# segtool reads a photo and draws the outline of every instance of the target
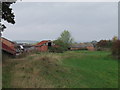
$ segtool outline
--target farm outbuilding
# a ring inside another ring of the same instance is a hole
[[[6,45],[10,48],[14,50],[15,50],[15,43],[5,38],[1,37],[1,42]]]
[[[93,45],[94,44],[89,44],[86,46],[87,50],[92,51],[96,50],[95,49]]]
[[[0,39],[2,43],[2,51],[5,52],[10,53],[8,54],[15,55],[16,54],[15,45],[15,43],[5,38],[1,37]]]
[[[0,40],[2,48],[2,60],[7,59],[9,57],[14,57],[16,54],[15,43],[5,38],[1,37]]]
[[[3,43],[2,44],[2,51],[8,53],[12,55],[15,55],[16,53],[15,49],[14,49]]]
[[[74,44],[70,46],[70,50],[85,50],[94,51],[95,49],[93,45],[94,44],[88,43],[82,43],[78,44]]]
[[[43,40],[45,41],[42,41],[38,43],[35,45],[34,45],[36,49],[37,50],[43,52],[48,51],[48,48],[52,46],[53,45],[52,41],[48,40]]]

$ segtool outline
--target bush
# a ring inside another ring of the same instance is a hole
[[[62,52],[67,51],[69,46],[67,46],[69,45],[60,40],[55,40],[54,43],[55,45],[51,47],[49,47],[49,51],[51,52],[64,53]]]
[[[112,49],[112,55],[118,59],[120,59],[120,40],[115,40],[117,41],[114,41]]]
[[[101,40],[97,43],[96,48],[98,51],[108,51],[112,48],[113,42],[114,41],[108,40]]]
[[[62,53],[66,50],[64,48],[60,47],[50,47],[49,50],[51,52]]]

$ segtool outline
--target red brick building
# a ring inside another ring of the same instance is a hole
[[[87,48],[86,46],[87,50],[91,51],[95,51],[95,48],[92,46],[87,46]]]
[[[49,40],[45,40],[43,41],[42,41],[36,44],[35,46],[36,50],[43,52],[48,51],[48,48],[52,46],[52,42]]]
[[[0,39],[2,43],[2,52],[5,52],[9,54],[15,55],[16,54],[15,43],[5,38],[1,37]]]

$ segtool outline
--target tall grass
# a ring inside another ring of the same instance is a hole
[[[92,51],[94,52],[86,51],[67,51],[69,52],[61,53],[48,53],[50,52],[38,53],[38,52],[27,56],[24,58],[19,58],[10,60],[4,67],[3,65],[3,74],[4,72],[3,81],[3,87],[24,88],[70,88],[114,88],[118,87],[118,65],[117,61],[110,57],[110,52],[98,51]]]
[[[52,53],[42,53],[38,54],[31,54],[23,58],[19,58],[13,59],[7,62],[11,64],[5,64],[7,65],[3,67],[3,78],[4,76],[3,81],[3,87],[6,88],[14,87],[14,88],[16,87],[20,88],[18,87],[27,88],[36,88],[34,87],[39,88],[46,87],[50,88],[48,87],[53,87],[53,85],[49,83],[52,81],[47,80],[47,82],[45,78],[43,78],[44,73],[45,74],[49,74],[51,69],[57,69],[57,68],[61,62],[60,59],[61,57],[57,55],[55,55]],[[11,70],[8,70],[9,69]]]

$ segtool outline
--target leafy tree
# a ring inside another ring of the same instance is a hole
[[[61,34],[59,38],[57,39],[60,40],[67,44],[71,44],[73,42],[73,38],[71,36],[70,32],[66,30],[64,30]]]
[[[100,40],[96,45],[97,50],[111,50],[113,43],[113,41],[111,40]]]
[[[7,23],[15,24],[14,16],[15,18],[15,16],[13,12],[12,13],[12,8],[10,7],[11,5],[12,4],[16,2],[0,2],[0,11],[1,15],[0,15],[3,20],[9,22]],[[0,23],[1,32],[2,31],[7,27],[3,24],[1,23]],[[15,1],[17,0],[13,0]]]
[[[60,40],[55,40],[54,43],[59,46],[63,48],[65,50],[69,49],[68,48],[67,45],[69,45]]]
[[[69,47],[72,43],[73,42],[73,38],[71,36],[70,32],[66,30],[64,30],[61,34],[59,38],[56,40],[52,42],[55,44],[55,47],[51,47],[48,49],[52,52],[62,52],[67,51]],[[56,46],[57,46],[57,47],[56,48]]]
[[[105,40],[101,40],[97,43],[97,47],[102,47],[103,48],[107,47],[107,41]]]

